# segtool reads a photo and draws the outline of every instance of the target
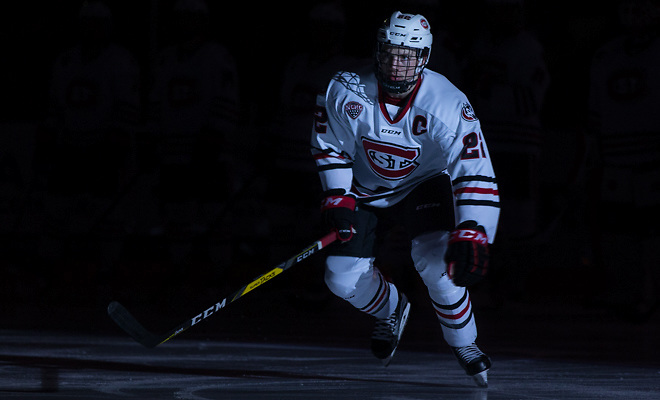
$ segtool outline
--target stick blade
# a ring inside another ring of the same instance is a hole
[[[150,332],[141,324],[134,317],[123,305],[116,301],[112,301],[108,306],[108,314],[114,322],[136,341],[146,347],[152,348],[158,345],[160,341],[155,335]]]

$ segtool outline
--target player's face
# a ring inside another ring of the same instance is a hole
[[[417,66],[419,65],[419,58],[416,50],[410,48],[384,45],[378,53],[378,60],[382,71],[387,79],[394,81],[400,81],[411,80],[415,75]]]

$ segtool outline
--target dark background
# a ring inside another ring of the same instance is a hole
[[[120,259],[109,268],[103,267],[105,254],[98,244],[107,240],[96,232],[69,238],[63,233],[56,238],[67,254],[52,260],[39,254],[44,232],[39,224],[30,225],[29,213],[37,195],[29,186],[36,131],[44,117],[51,69],[57,55],[75,42],[79,0],[17,2],[0,17],[2,107],[0,113],[1,152],[12,155],[17,165],[4,165],[5,172],[15,168],[15,193],[6,203],[0,255],[0,328],[78,329],[116,331],[105,315],[105,305],[114,298],[136,309],[153,324],[166,329],[204,308],[314,241],[321,232],[314,211],[273,229],[265,236],[232,238],[233,226],[222,226],[223,232],[186,238],[128,235],[113,238]],[[616,324],[650,324],[656,319],[651,312],[631,317],[620,309],[622,305],[596,302],[603,277],[589,252],[589,243],[574,217],[586,214],[588,206],[576,201],[574,177],[569,167],[580,157],[583,133],[588,129],[586,116],[590,64],[597,48],[620,32],[616,14],[617,2],[527,1],[527,26],[544,46],[551,80],[542,115],[544,127],[556,135],[549,140],[542,166],[543,193],[553,193],[550,201],[542,201],[539,234],[529,240],[496,242],[492,277],[472,291],[478,308],[517,313],[523,319],[528,310],[569,309],[597,316],[591,320]],[[211,36],[225,45],[236,58],[241,86],[240,126],[266,125],[273,114],[285,59],[313,45],[305,31],[308,12],[317,1],[288,6],[281,3],[224,2],[210,1]],[[322,284],[322,258],[315,257],[255,293],[244,304],[227,311],[233,322],[259,319],[263,312],[282,304],[295,310],[290,316],[318,313],[338,302]],[[169,39],[166,23],[173,1],[140,1],[116,0],[108,2],[113,13],[116,41],[129,49],[140,65],[145,82],[149,79],[148,67],[155,52]],[[375,28],[397,7],[398,1],[343,1],[347,18],[346,53],[362,59],[371,55]],[[481,1],[472,0],[445,6],[444,21],[430,23],[443,26],[453,35],[459,50],[468,44],[484,20]],[[317,189],[314,185],[278,192],[278,188],[251,191],[251,200],[270,205],[263,218],[277,217],[279,205],[297,197],[314,198]],[[409,271],[391,271],[403,287],[420,294],[410,296],[419,303],[426,301],[419,280]],[[167,257],[179,239],[192,249],[183,262],[174,262]],[[219,261],[207,255],[214,242],[227,241],[231,256]],[[228,204],[228,213],[243,198]],[[254,328],[267,337],[266,328]],[[274,196],[286,198],[281,203],[273,200]]]
[[[75,42],[77,17],[81,1],[46,2],[17,3],[11,12],[3,13],[2,46],[5,52],[2,83],[7,101],[2,110],[2,121],[24,120],[33,121],[43,114],[45,97],[51,67],[57,54]],[[545,47],[554,78],[547,112],[568,109],[574,119],[580,116],[586,101],[586,84],[589,64],[596,48],[619,31],[616,12],[617,1],[603,1],[596,6],[567,1],[530,1],[526,3],[528,28],[535,32]],[[282,66],[280,62],[303,46],[309,46],[305,33],[307,14],[316,2],[312,1],[294,6],[284,6],[266,3],[255,6],[248,2],[241,4],[211,1],[209,5],[214,37],[228,47],[238,59],[245,88],[243,95],[251,101],[262,102],[276,89],[277,82],[272,73]],[[167,20],[173,1],[144,1],[138,2],[115,0],[111,2],[117,41],[130,49],[141,64],[146,66],[152,51],[167,40]],[[346,51],[354,56],[369,57],[372,50],[373,32],[397,5],[397,1],[376,1],[344,2],[348,26]],[[446,20],[441,22],[460,40],[468,41],[482,22],[481,1],[474,0],[452,5],[444,5]],[[562,111],[562,119],[548,117],[547,122],[563,126],[566,120]],[[156,22],[152,21],[153,4],[157,5]]]

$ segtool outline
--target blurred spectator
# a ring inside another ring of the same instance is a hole
[[[127,167],[130,136],[135,133],[139,112],[139,68],[135,60],[126,48],[112,41],[113,33],[112,15],[110,9],[100,1],[85,2],[80,10],[78,44],[60,54],[53,67],[47,114],[41,130],[38,145],[37,162],[51,192],[63,194],[74,194],[87,193],[99,196],[109,196],[115,194],[123,184]]]
[[[211,36],[211,10],[205,0],[177,0],[170,11],[171,20],[164,24],[164,46],[158,53],[152,69],[147,99],[147,129],[153,142],[156,175],[155,194],[159,210],[159,221],[149,232],[151,240],[161,244],[160,271],[171,280],[167,282],[176,290],[201,290],[200,283],[206,283],[209,290],[217,284],[217,278],[228,270],[233,252],[231,241],[237,240],[246,225],[232,223],[227,220],[236,213],[232,199],[243,177],[237,163],[242,161],[235,145],[242,135],[239,129],[239,76],[235,58],[224,43]],[[221,25],[228,14],[219,16]]]
[[[336,72],[348,68],[361,60],[347,54],[345,46],[347,23],[345,12],[340,1],[320,2],[311,8],[304,23],[299,26],[298,38],[305,39],[295,46],[295,51],[284,63],[276,114],[271,125],[267,127],[262,143],[267,164],[267,191],[268,220],[272,232],[287,232],[287,236],[273,235],[273,249],[283,257],[318,235],[318,215],[320,184],[315,163],[310,152],[310,140],[317,95],[325,90],[329,81]],[[322,265],[315,259],[316,264],[307,268],[294,278],[292,284],[306,289],[297,291],[299,296],[305,297],[305,304],[327,300],[327,293],[323,279]]]
[[[660,2],[651,0],[624,0],[619,3],[618,14],[622,30],[621,34],[605,44],[596,52],[591,69],[589,106],[590,124],[596,157],[596,167],[593,175],[596,194],[592,220],[596,235],[596,268],[604,280],[601,285],[604,304],[619,307],[623,316],[636,319],[645,318],[658,306],[659,269],[656,261],[660,258],[660,220],[656,212],[660,202],[660,113],[660,41],[657,36],[660,25]]]
[[[292,55],[285,64],[276,115],[273,124],[268,128],[270,133],[265,138],[269,160],[274,162],[269,171],[269,186],[279,193],[295,193],[293,199],[289,196],[276,198],[284,200],[289,211],[301,214],[317,208],[316,188],[319,184],[315,164],[309,151],[309,138],[317,95],[325,90],[328,82],[335,72],[346,69],[358,61],[345,53],[346,16],[340,2],[324,2],[313,7],[308,14],[308,18],[299,35],[309,40],[297,48],[302,50]],[[301,228],[295,217],[288,219],[292,229]]]
[[[169,227],[179,232],[200,232],[207,229],[207,221],[212,218],[237,183],[233,181],[235,175],[230,172],[233,162],[233,152],[230,147],[231,139],[238,134],[239,88],[238,73],[235,61],[225,45],[210,38],[209,31],[210,17],[208,5],[202,0],[179,0],[174,4],[172,25],[168,32],[173,35],[173,42],[162,49],[155,63],[148,98],[148,128],[155,141],[157,150],[157,168],[160,175],[157,194],[161,202],[163,222],[163,229]]]
[[[304,50],[294,54],[286,61],[283,73],[277,113],[272,137],[275,147],[276,163],[277,169],[298,174],[306,173],[316,175],[316,168],[309,152],[309,135],[316,97],[325,87],[335,72],[346,68],[357,61],[345,53],[346,16],[340,2],[326,2],[315,6],[310,11],[301,36],[307,38],[307,42],[296,48]],[[291,180],[291,184],[299,185]]]
[[[465,89],[480,120],[488,142],[502,197],[502,210],[499,235],[501,241],[526,237],[536,233],[538,219],[539,173],[539,161],[542,145],[542,129],[540,114],[549,81],[549,76],[544,57],[543,46],[525,26],[525,10],[523,0],[485,0],[481,23],[482,29],[478,31],[470,47],[464,78]]]
[[[47,115],[38,133],[35,154],[36,191],[44,194],[44,227],[40,248],[42,255],[47,258],[51,268],[56,261],[68,260],[69,266],[78,263],[85,270],[75,272],[74,266],[68,269],[65,279],[109,271],[119,256],[123,223],[119,214],[114,212],[115,201],[131,179],[131,145],[138,121],[139,109],[139,68],[134,58],[126,48],[113,41],[113,16],[108,6],[100,1],[85,1],[79,11],[77,43],[60,54],[54,64],[49,92]],[[90,262],[98,265],[88,266]]]

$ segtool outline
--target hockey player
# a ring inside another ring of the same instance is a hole
[[[467,286],[482,280],[488,269],[488,246],[494,238],[499,215],[499,196],[494,174],[479,122],[466,96],[442,75],[426,69],[432,43],[429,22],[421,15],[394,12],[378,31],[374,67],[359,71],[337,73],[330,82],[326,92],[318,97],[311,143],[323,187],[322,218],[329,227],[337,230],[342,243],[330,249],[326,262],[325,280],[330,290],[358,309],[375,317],[376,323],[372,338],[372,353],[386,365],[390,363],[408,318],[410,303],[374,264],[374,249],[378,235],[384,226],[403,225],[411,241],[411,255],[416,269],[427,287],[445,339],[468,375],[473,376],[478,385],[487,387],[487,372],[492,362],[476,345],[477,330]]]

